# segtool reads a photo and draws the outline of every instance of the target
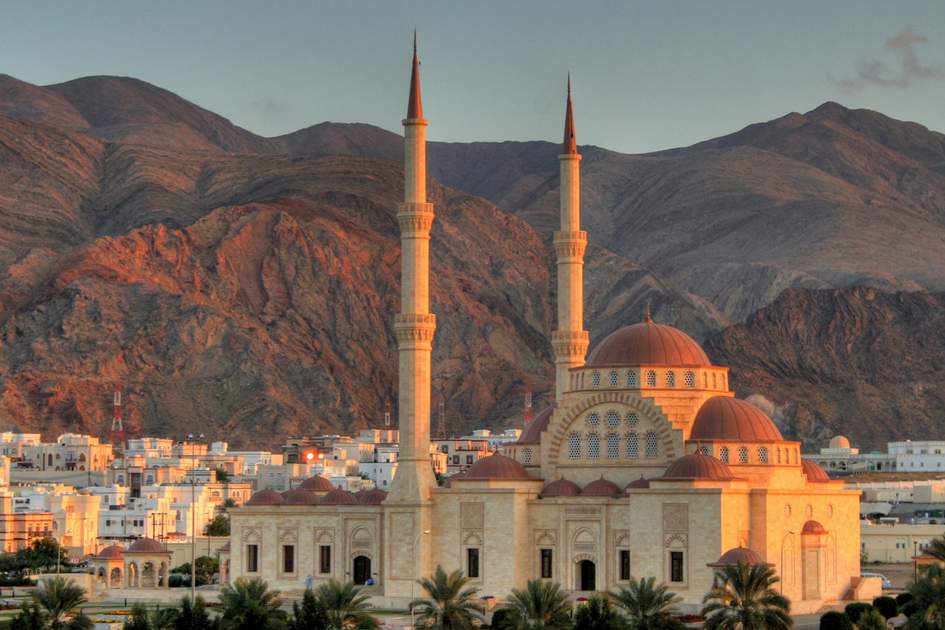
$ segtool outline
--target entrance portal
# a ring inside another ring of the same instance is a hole
[[[579,590],[584,591],[592,591],[596,590],[596,568],[594,563],[589,560],[583,560],[578,563]]]
[[[357,585],[364,585],[371,576],[371,560],[365,556],[356,556],[353,561],[353,582]]]

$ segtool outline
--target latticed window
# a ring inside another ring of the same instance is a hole
[[[738,462],[741,464],[746,464],[749,462],[749,458],[748,449],[745,447],[740,447],[738,450]]]
[[[522,460],[524,464],[532,464],[532,449],[528,447],[523,449],[522,456]]]
[[[691,371],[685,371],[685,385],[690,388],[695,387],[696,383],[696,379],[695,374]]]
[[[707,445],[701,445],[698,449],[698,453],[702,455],[708,456],[712,455],[711,450],[711,448]]]
[[[729,448],[726,446],[721,446],[719,453],[719,459],[724,463],[729,463]]]
[[[609,382],[611,387],[617,387],[619,382],[619,378],[616,371],[611,371],[609,374]]]
[[[634,413],[629,413],[626,417],[626,422],[630,428],[636,427],[639,421],[639,417]]]
[[[758,459],[759,463],[764,464],[769,464],[769,452],[767,447],[763,446],[758,448]]]
[[[600,372],[594,371],[591,376],[591,382],[593,388],[600,388],[601,377]]]
[[[631,432],[627,434],[627,457],[632,458],[639,458],[639,440],[637,432]]]
[[[676,383],[676,376],[674,371],[668,371],[665,376],[666,387],[675,387]]]
[[[619,457],[619,436],[615,433],[608,433],[606,439],[607,457],[613,459]]]
[[[646,377],[647,385],[651,387],[656,387],[656,372],[653,370],[648,370]]]
[[[587,437],[587,458],[596,459],[600,457],[600,439],[598,433],[589,433]]]
[[[612,410],[606,414],[606,423],[609,428],[615,428],[619,427],[620,423],[620,419],[619,415],[616,411]]]
[[[627,386],[635,389],[638,385],[637,373],[631,370],[627,370],[626,376]]]
[[[645,455],[650,458],[658,456],[658,445],[656,433],[652,431],[648,431],[645,436]]]
[[[579,459],[581,452],[581,442],[580,435],[576,433],[570,433],[568,440],[568,455],[569,459]]]
[[[593,426],[595,427],[599,425],[600,421],[600,415],[595,412],[588,415],[586,421],[589,426]]]

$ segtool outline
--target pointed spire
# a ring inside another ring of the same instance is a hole
[[[417,51],[417,39],[416,30],[414,32],[412,70],[408,100],[407,119],[418,119],[423,118],[421,95],[419,68],[420,64]]]
[[[644,313],[644,322],[648,324],[654,323],[651,314],[651,306],[649,301],[646,302]]]
[[[567,86],[567,95],[566,116],[564,132],[563,154],[577,154],[576,138],[574,129],[573,112],[571,94],[570,73],[568,73]]]

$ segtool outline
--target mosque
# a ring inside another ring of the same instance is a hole
[[[436,566],[463,570],[482,594],[500,601],[532,579],[556,581],[576,595],[617,589],[633,578],[654,576],[682,598],[683,608],[697,608],[712,584],[715,567],[741,561],[770,564],[782,578],[781,588],[797,612],[815,611],[828,602],[872,596],[875,585],[860,578],[859,494],[830,479],[815,463],[801,459],[799,442],[785,440],[769,416],[731,392],[727,367],[713,365],[698,343],[678,329],[646,319],[613,332],[587,355],[589,339],[583,320],[583,259],[588,235],[580,228],[580,163],[569,84],[560,165],[560,230],[553,235],[557,262],[557,328],[551,336],[555,360],[555,404],[532,419],[517,442],[438,486],[430,464],[431,349],[437,320],[429,305],[429,238],[435,210],[426,197],[425,133],[417,53],[415,47],[405,128],[405,200],[398,210],[402,249],[401,313],[394,318],[399,357],[399,466],[389,494],[376,489],[352,494],[317,476],[286,492],[258,491],[244,507],[233,509],[229,571],[232,577],[263,577],[273,587],[289,591],[331,578],[365,584],[379,601],[401,604],[418,595],[417,578],[431,574]]]

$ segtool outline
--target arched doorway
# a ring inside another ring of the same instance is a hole
[[[590,560],[581,560],[578,564],[578,590],[583,591],[596,591],[596,568],[594,563]]]
[[[354,558],[353,563],[353,582],[357,585],[364,585],[371,576],[371,559],[362,555]]]
[[[121,569],[116,567],[111,570],[110,585],[111,588],[121,588],[122,584],[122,580]]]

